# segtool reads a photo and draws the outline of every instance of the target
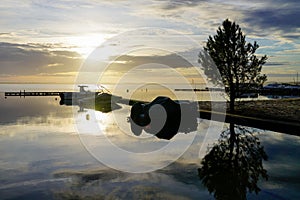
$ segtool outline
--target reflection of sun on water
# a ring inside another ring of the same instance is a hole
[[[76,126],[78,130],[78,133],[83,134],[90,135],[94,135],[98,136],[99,135],[103,135],[105,132],[106,126],[108,126],[109,122],[109,115],[105,114],[107,113],[103,113],[90,109],[85,109],[85,112],[79,113],[77,114],[76,119]]]
[[[112,120],[109,113],[104,113],[97,111],[95,111],[95,117],[97,122],[100,123],[100,126],[105,128],[107,125],[112,123]]]

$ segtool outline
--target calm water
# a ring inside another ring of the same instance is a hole
[[[130,134],[127,118],[129,114],[130,107],[123,104],[121,109],[108,113],[103,113],[89,109],[79,112],[79,106],[65,106],[59,105],[59,98],[51,97],[10,97],[4,100],[4,94],[0,92],[0,153],[0,199],[63,199],[91,197],[101,199],[107,198],[116,199],[139,199],[143,198],[168,199],[214,199],[199,180],[197,170],[208,146],[217,140],[220,133],[218,128],[223,125],[199,119],[198,130],[187,134],[178,134],[170,141],[160,140],[144,132],[139,138]],[[273,132],[265,131],[258,136],[269,158],[263,164],[269,175],[269,181],[259,181],[258,185],[262,190],[258,195],[248,194],[248,199],[300,199],[300,138]],[[0,85],[0,91],[17,91],[21,89],[32,90],[47,90],[69,91],[73,89],[73,85]],[[152,171],[147,173],[129,173],[124,171],[138,172],[144,170]],[[181,155],[186,146],[192,141],[185,152]],[[166,146],[169,147],[164,151],[158,152]],[[174,147],[169,150],[167,149],[174,143]]]

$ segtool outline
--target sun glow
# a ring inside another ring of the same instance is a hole
[[[73,50],[79,53],[83,58],[87,58],[90,53],[97,47],[102,44],[105,40],[105,36],[101,34],[85,34],[87,35],[77,36],[73,36],[66,38],[66,42],[71,46],[71,50]]]

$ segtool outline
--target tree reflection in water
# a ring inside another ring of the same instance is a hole
[[[267,172],[263,167],[263,160],[267,160],[267,156],[264,150],[263,146],[261,146],[259,139],[249,128],[244,128],[230,123],[230,128],[222,133],[217,143],[212,146],[207,154],[201,162],[202,166],[198,170],[199,177],[207,188],[209,192],[213,194],[215,198],[224,200],[229,199],[246,199],[247,192],[255,192],[257,195],[260,190],[257,184],[260,177],[267,180],[268,178]]]

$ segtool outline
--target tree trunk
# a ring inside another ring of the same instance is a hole
[[[232,115],[235,111],[234,106],[235,108],[235,99],[236,95],[235,92],[235,88],[233,84],[231,84],[230,87],[230,107],[229,109],[231,114],[232,112]]]
[[[234,145],[236,141],[236,136],[234,126],[235,126],[234,123],[230,123],[230,158],[232,159],[234,147]],[[235,86],[231,81],[230,88],[230,112],[232,115],[235,111],[234,107],[235,105]]]

